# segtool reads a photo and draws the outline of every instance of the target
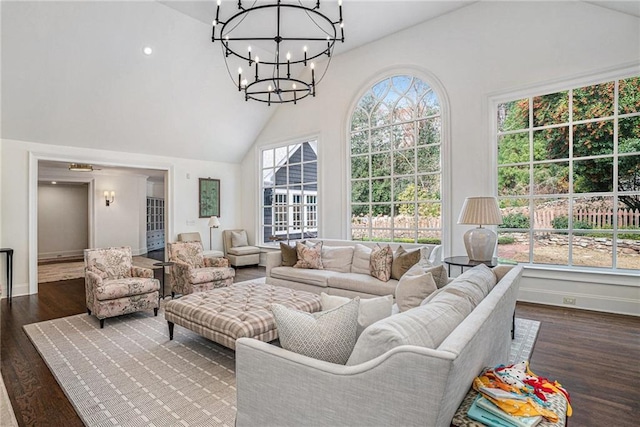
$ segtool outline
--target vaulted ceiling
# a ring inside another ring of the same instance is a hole
[[[2,1],[0,6],[2,30],[1,86],[1,138],[60,145],[94,148],[216,161],[239,162],[277,107],[245,101],[230,79],[219,49],[210,43],[211,21],[215,13],[215,0],[201,1]],[[337,47],[336,53],[340,54],[406,28],[469,5],[473,1],[372,1],[344,0],[346,43]],[[591,2],[640,16],[640,7],[638,2]],[[142,51],[147,45],[154,50],[148,57]],[[226,8],[236,3],[231,0],[222,0]],[[329,72],[325,78],[340,78]]]

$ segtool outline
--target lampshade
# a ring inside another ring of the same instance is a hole
[[[220,226],[220,222],[217,216],[211,216],[209,220],[208,225],[211,228],[217,228]]]
[[[458,224],[492,225],[502,224],[502,216],[497,201],[496,197],[468,197],[465,201],[458,220]]]

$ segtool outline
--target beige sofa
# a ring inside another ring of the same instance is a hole
[[[367,274],[368,260],[358,262],[356,245],[362,245],[372,249],[377,243],[341,240],[321,239],[307,239],[311,243],[323,242],[322,257],[324,270],[304,269],[282,266],[282,256],[280,250],[266,253],[266,283],[320,294],[322,292],[332,295],[337,295],[349,297],[371,297],[387,295],[395,295],[395,291],[398,281],[394,279],[384,282]],[[390,245],[394,251],[400,246],[407,250],[421,249],[423,259],[433,265],[441,265],[442,249],[440,245],[402,244],[391,243]]]
[[[475,378],[483,368],[507,362],[511,343],[510,328],[523,267],[497,267],[492,270],[483,265],[467,271],[440,290],[430,302],[379,321],[366,328],[359,338],[347,365],[339,365],[310,358],[258,340],[243,338],[236,342],[237,410],[236,426],[252,426],[402,426],[447,427]],[[488,271],[498,281],[478,303],[477,280],[471,277],[479,271],[486,279]],[[468,288],[470,296],[458,291],[461,287]],[[451,286],[458,286],[454,292],[443,292]]]

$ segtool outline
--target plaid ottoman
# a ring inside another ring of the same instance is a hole
[[[242,337],[248,337],[267,342],[275,340],[278,336],[273,315],[270,309],[271,304],[278,303],[293,309],[309,312],[315,312],[321,309],[319,295],[283,287],[251,282],[241,282],[227,287],[194,293],[165,303],[165,318],[168,322],[170,339],[173,339],[174,324],[178,324],[228,348],[235,349],[235,341]]]

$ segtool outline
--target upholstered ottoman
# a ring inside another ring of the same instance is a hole
[[[304,291],[252,282],[241,282],[227,287],[194,293],[165,303],[165,318],[168,322],[170,339],[173,339],[174,324],[182,326],[231,349],[235,349],[235,341],[242,337],[248,337],[267,342],[275,340],[278,336],[273,315],[270,309],[271,304],[278,303],[288,307],[307,312],[315,312],[321,309],[319,295]]]

